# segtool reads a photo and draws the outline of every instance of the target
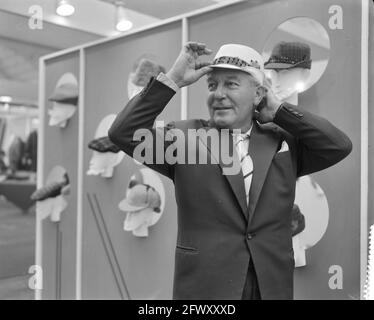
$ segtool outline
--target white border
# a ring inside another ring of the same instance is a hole
[[[368,69],[369,29],[369,0],[362,0],[361,33],[361,184],[360,215],[361,219],[360,224],[360,247],[361,251],[360,258],[360,299],[363,299],[363,293],[365,283],[367,266],[368,234],[367,227],[368,229],[368,146],[369,148],[368,139],[369,134],[368,131]]]
[[[44,128],[45,118],[45,63],[40,57],[39,62],[39,84],[38,91],[39,117],[38,139],[37,152],[38,156],[37,167],[37,188],[39,188],[43,185],[44,177],[44,155],[45,132]],[[43,243],[42,218],[36,209],[36,215],[35,230],[36,234],[35,247],[35,265],[42,267],[42,253]],[[36,301],[42,299],[42,290],[36,288],[34,297]],[[43,272],[41,277],[42,285],[43,283]]]
[[[78,139],[78,153],[77,184],[77,214],[76,237],[76,299],[81,301],[82,297],[82,241],[83,231],[82,227],[83,219],[83,192],[84,162],[83,164],[84,158],[84,103],[85,71],[85,53],[83,48],[81,48],[79,54],[79,116]]]

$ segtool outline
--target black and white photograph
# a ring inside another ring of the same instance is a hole
[[[374,104],[374,1],[367,0],[0,0],[0,300],[127,300],[134,319],[196,318],[223,315],[231,319],[240,319],[249,314],[255,300],[374,300],[374,113],[371,108]]]

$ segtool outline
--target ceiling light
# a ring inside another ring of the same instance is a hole
[[[75,9],[74,7],[69,0],[58,0],[57,4],[56,13],[61,16],[69,16],[75,13]]]
[[[128,30],[132,28],[133,24],[128,18],[126,12],[123,1],[118,1],[115,3],[116,7],[116,29],[119,31],[123,32]]]
[[[116,28],[117,30],[123,32],[128,30],[132,28],[133,24],[131,21],[127,20],[122,20],[117,23]]]
[[[8,96],[0,96],[0,102],[4,103],[8,103],[12,102],[13,98],[12,100],[12,97]]]

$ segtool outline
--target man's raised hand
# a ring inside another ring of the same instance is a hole
[[[191,84],[195,82],[213,69],[209,66],[212,62],[204,62],[198,61],[200,56],[205,55],[210,55],[212,52],[212,50],[208,49],[205,44],[196,42],[187,42],[183,47],[177,59],[172,67],[166,75],[177,84],[180,88]]]
[[[281,104],[281,102],[275,95],[272,89],[272,86],[268,79],[265,79],[262,87],[265,89],[265,93],[264,102],[260,104],[256,110],[254,112],[254,119],[255,119],[261,123],[265,123],[272,122],[275,116],[275,115]]]

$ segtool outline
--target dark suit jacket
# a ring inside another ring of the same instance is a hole
[[[352,146],[348,137],[326,120],[301,109],[285,104],[276,114],[274,122],[277,126],[261,126],[255,122],[251,135],[249,150],[254,164],[254,170],[248,208],[246,202],[244,184],[242,173],[234,175],[222,175],[224,164],[219,158],[219,164],[192,165],[188,164],[146,164],[151,168],[173,180],[178,208],[178,234],[175,256],[174,299],[240,299],[245,283],[249,260],[253,259],[262,299],[293,299],[293,275],[294,265],[292,243],[291,214],[294,201],[295,185],[297,177],[324,169],[340,161],[350,153]],[[208,130],[212,128],[209,121],[195,120],[178,121],[167,125],[163,130],[152,128],[155,120],[176,92],[153,78],[141,93],[132,99],[117,117],[108,133],[111,140],[127,154],[133,157],[133,150],[141,142],[132,140],[135,130],[142,128],[149,129],[153,138],[157,135],[162,137],[169,130],[176,128],[185,131],[189,128]],[[289,145],[289,151],[277,153],[284,139]],[[199,142],[200,147],[209,153],[209,146]],[[149,145],[154,155],[156,145]]]

